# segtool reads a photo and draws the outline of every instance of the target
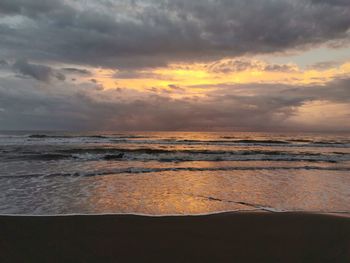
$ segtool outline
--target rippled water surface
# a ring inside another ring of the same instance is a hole
[[[350,212],[350,134],[296,134],[258,133],[119,133],[15,132],[0,132],[0,214],[60,214],[83,213],[132,213],[155,214],[194,214],[238,210],[299,211]]]

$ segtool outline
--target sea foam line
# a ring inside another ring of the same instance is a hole
[[[81,172],[63,173],[41,174],[35,174],[13,175],[0,175],[0,178],[14,178],[37,177],[60,177],[58,176],[67,177],[81,177],[104,176],[116,174],[145,174],[149,173],[172,172],[176,172],[187,171],[191,172],[210,171],[245,171],[268,170],[311,170],[334,171],[350,171],[350,167],[329,167],[307,166],[301,166],[299,167],[219,167],[207,168],[189,167],[155,168],[133,168],[117,169],[108,171],[94,172]]]
[[[136,216],[161,218],[168,217],[195,217],[215,215],[237,213],[255,213],[259,212],[263,213],[268,212],[272,212],[264,210],[260,209],[239,209],[235,210],[224,210],[220,211],[203,213],[187,214],[158,214],[136,213],[111,213],[113,212],[107,213],[77,213],[55,214],[24,214],[4,213],[0,213],[0,216],[19,217],[63,217],[86,216]],[[282,211],[273,212],[273,213],[283,214],[290,213],[319,214],[328,215],[326,214],[342,215],[340,214],[350,215],[350,211],[332,211],[316,210],[312,211],[304,210],[286,210]]]

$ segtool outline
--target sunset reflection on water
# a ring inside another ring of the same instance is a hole
[[[205,172],[186,172],[180,173],[168,172],[161,174],[129,175],[127,181],[123,178],[115,178],[119,176],[107,176],[99,178],[98,182],[93,182],[95,185],[91,190],[85,203],[80,204],[96,212],[115,211],[122,213],[163,214],[198,214],[222,211],[249,210],[264,209],[280,211],[291,209],[295,210],[326,211],[330,208],[334,211],[350,210],[350,206],[347,201],[347,195],[340,195],[333,190],[340,189],[346,193],[350,194],[348,188],[341,184],[327,181],[327,174],[317,174],[310,172],[302,174],[284,175],[278,172],[271,174],[260,172],[253,173],[245,171],[233,173],[224,172],[216,174]],[[340,173],[337,177],[344,177]],[[346,184],[350,183],[349,178]]]
[[[347,136],[246,133],[145,133],[139,134],[127,133],[125,134],[105,134],[101,136],[86,134],[70,135],[65,137],[31,138],[21,141],[22,152],[18,152],[17,141],[6,141],[11,161],[2,161],[0,172],[0,191],[4,194],[0,201],[0,211],[7,213],[41,214],[108,213],[135,213],[155,215],[176,214],[199,214],[226,211],[250,211],[254,210],[277,211],[350,211],[350,162],[350,148]],[[38,161],[30,156],[31,152],[37,152],[34,157],[64,155],[71,158]]]

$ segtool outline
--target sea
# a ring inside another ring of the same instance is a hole
[[[350,134],[342,133],[262,133],[240,132],[92,132],[2,131],[0,135],[0,214],[35,215],[98,214],[188,215],[204,214],[228,211],[263,211],[274,212],[301,211],[331,213],[350,213]]]

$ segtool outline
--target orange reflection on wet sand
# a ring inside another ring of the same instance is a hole
[[[165,172],[160,174],[103,176],[98,179],[98,183],[94,182],[95,186],[93,189],[94,192],[89,194],[88,204],[83,205],[90,205],[101,211],[117,211],[121,213],[136,213],[159,214],[198,214],[218,211],[248,209],[244,205],[221,202],[209,199],[202,193],[213,192],[213,189],[223,189],[220,178],[191,172],[182,172],[174,177],[174,172]],[[124,176],[128,176],[127,183],[124,183]]]

